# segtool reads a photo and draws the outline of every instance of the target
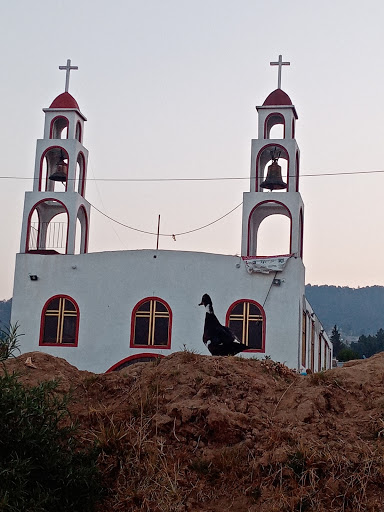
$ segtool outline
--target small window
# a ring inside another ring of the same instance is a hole
[[[255,302],[246,300],[234,303],[229,309],[227,313],[227,324],[234,333],[242,342],[248,346],[250,350],[262,352],[265,350],[264,335],[264,313],[261,306]]]
[[[77,304],[70,298],[66,296],[56,296],[48,301],[44,307],[42,315],[41,334],[40,345],[58,345],[77,346],[78,336],[79,312]]]
[[[132,314],[131,347],[146,347],[150,348],[156,346],[160,348],[170,348],[171,332],[171,311],[169,307],[165,302],[158,298],[145,299],[137,304]]]

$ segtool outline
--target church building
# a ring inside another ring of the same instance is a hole
[[[45,118],[43,138],[37,141],[33,190],[25,193],[20,249],[16,259],[11,322],[20,324],[22,352],[41,351],[63,358],[80,369],[99,373],[116,370],[133,363],[167,355],[185,348],[200,354],[210,354],[202,341],[205,311],[197,306],[204,292],[211,296],[216,315],[222,323],[230,327],[248,348],[240,357],[269,357],[299,371],[310,368],[314,372],[331,367],[333,346],[305,296],[305,268],[303,262],[303,240],[304,206],[299,189],[300,153],[295,137],[295,128],[298,116],[290,98],[281,88],[282,58],[278,58],[278,86],[257,109],[258,117],[258,137],[252,141],[249,191],[244,192],[241,237],[241,256],[193,252],[149,249],[88,253],[91,207],[86,198],[88,151],[84,145],[86,120],[76,100],[68,92],[69,72],[75,68],[68,59],[66,69],[66,91],[56,97],[48,108],[43,109]],[[289,220],[289,253],[270,256],[258,254],[259,227],[266,218],[273,215],[283,215]],[[282,139],[270,138],[276,124],[281,126]]]

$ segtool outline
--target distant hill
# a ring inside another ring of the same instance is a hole
[[[10,300],[0,300],[0,329],[3,329],[4,327],[8,327],[10,322],[11,310],[12,299],[8,299]]]
[[[335,324],[343,334],[345,336],[357,337],[361,335],[375,335],[380,328],[384,328],[384,286],[374,286],[354,289],[356,288],[321,285],[320,286],[308,284],[306,287],[306,296],[327,332],[330,332]]]

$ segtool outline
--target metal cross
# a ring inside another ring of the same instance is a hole
[[[282,66],[286,65],[290,65],[290,62],[283,62],[282,59],[282,55],[279,55],[279,59],[278,62],[270,62],[270,65],[273,66],[278,66],[278,89],[281,89],[281,74]]]
[[[69,59],[68,58],[66,66],[59,66],[59,70],[66,70],[66,75],[65,92],[68,92],[69,85],[70,71],[73,70],[78,70],[78,67],[76,66],[71,66],[71,60]]]

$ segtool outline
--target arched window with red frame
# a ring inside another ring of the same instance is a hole
[[[168,304],[163,300],[157,297],[149,297],[140,301],[133,310],[131,324],[131,337],[130,346],[133,348],[151,348],[156,347],[169,349],[171,345],[172,312]]]
[[[39,346],[77,346],[78,342],[79,316],[79,309],[77,304],[71,297],[64,295],[58,295],[49,299],[46,303],[42,312]]]
[[[226,319],[226,324],[242,342],[249,347],[249,350],[255,352],[265,352],[265,313],[261,305],[252,300],[243,299],[237,301],[230,306],[227,312]]]

